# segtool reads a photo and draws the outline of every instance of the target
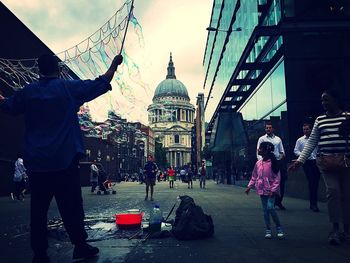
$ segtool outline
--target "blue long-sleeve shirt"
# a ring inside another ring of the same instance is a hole
[[[6,99],[0,106],[2,110],[10,114],[24,114],[25,123],[24,148],[23,158],[28,171],[41,172],[59,171],[68,168],[74,158],[85,154],[82,135],[79,124],[77,113],[81,105],[86,102],[90,101],[111,89],[111,86],[105,77],[102,76],[94,80],[65,80],[57,78],[43,78],[38,81],[25,86],[24,88],[14,93],[14,95]]]

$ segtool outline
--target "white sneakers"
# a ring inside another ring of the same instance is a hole
[[[277,234],[277,238],[279,239],[283,239],[284,237],[284,233],[281,227],[277,227],[276,230]],[[272,237],[272,231],[269,229],[267,229],[265,233],[265,238],[267,239],[271,239]]]

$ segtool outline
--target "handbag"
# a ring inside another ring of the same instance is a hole
[[[343,154],[322,155],[318,157],[317,158],[317,166],[321,169],[327,171],[336,171],[341,169],[348,168],[350,167],[350,163],[349,142],[349,135],[345,135],[346,139],[345,153]],[[346,119],[343,123],[347,122],[349,119],[346,111]]]
[[[336,171],[341,169],[348,168],[350,167],[350,162],[349,157],[345,154],[334,154],[332,155],[325,155],[317,157],[317,165],[321,170],[330,171]]]

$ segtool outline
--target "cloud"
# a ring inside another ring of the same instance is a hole
[[[143,80],[153,93],[158,84],[166,77],[169,53],[173,51],[173,58],[176,69],[177,78],[185,84],[188,90],[192,103],[195,103],[195,98],[198,92],[203,92],[202,88],[204,79],[202,63],[206,41],[207,33],[205,29],[209,25],[212,5],[212,1],[196,0],[136,0],[134,12],[143,29],[145,44],[144,48],[129,43],[130,49],[129,54],[138,60]],[[74,1],[64,0],[57,1],[53,0],[3,0],[4,4],[48,46],[56,53],[72,47],[92,34],[112,16],[124,1],[107,0],[99,1],[78,0]],[[142,98],[148,106],[151,102],[152,94],[147,98]],[[144,115],[144,121],[147,122],[147,114],[136,112],[135,116]],[[101,106],[99,115],[104,116],[101,111],[108,111]]]

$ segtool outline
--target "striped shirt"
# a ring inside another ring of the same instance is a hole
[[[349,113],[342,112],[341,114],[334,116],[320,115],[316,120],[311,134],[306,144],[304,149],[298,159],[298,161],[304,163],[310,155],[316,146],[318,146],[318,153],[326,155],[337,154],[342,154],[346,152],[346,147],[347,141],[339,135],[339,127],[343,121],[347,119]]]

